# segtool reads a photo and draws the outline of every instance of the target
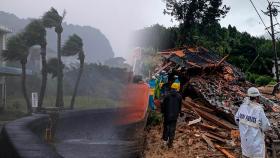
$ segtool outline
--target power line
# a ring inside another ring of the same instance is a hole
[[[278,19],[275,17],[277,16],[274,17],[277,25],[279,25]]]
[[[280,26],[278,25],[280,25],[276,16],[274,16],[275,22],[276,20],[276,25]],[[273,3],[268,0],[265,0],[269,3]],[[279,41],[278,38],[277,41]]]
[[[250,0],[251,3],[259,17],[261,21],[265,27],[266,29],[267,27],[262,18],[257,9],[255,5],[252,1],[253,0]]]

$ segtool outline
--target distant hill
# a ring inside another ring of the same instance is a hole
[[[75,33],[81,37],[83,39],[84,43],[84,48],[86,56],[86,61],[89,62],[102,62],[115,56],[110,43],[103,33],[99,30],[95,28],[88,26],[82,26],[63,23],[63,26],[64,30],[62,36],[62,41],[65,41],[68,37],[68,36],[73,34]],[[3,25],[15,31],[16,32],[22,31],[27,24],[32,20],[30,19],[21,19],[16,16],[16,15],[0,11],[0,25]],[[53,49],[51,50],[56,51],[56,35],[54,31],[54,29],[48,31],[47,39],[48,43],[48,48]]]

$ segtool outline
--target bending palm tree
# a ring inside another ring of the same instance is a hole
[[[46,37],[46,31],[44,26],[41,20],[33,20],[31,23],[26,26],[25,31],[25,35],[29,47],[36,45],[40,45],[41,49],[42,71],[42,76],[41,85],[38,103],[38,109],[39,111],[42,107],[43,102],[44,98],[47,81],[47,70],[46,65],[47,67],[46,56],[46,44],[47,46]]]
[[[50,10],[44,14],[42,19],[45,26],[45,27],[49,28],[53,28],[54,27],[57,34],[57,51],[58,67],[57,72],[58,70],[57,77],[57,90],[56,103],[56,107],[62,107],[64,106],[63,97],[63,70],[61,56],[61,35],[63,31],[62,23],[66,13],[64,12],[62,16],[60,16],[56,9],[52,8]]]
[[[78,54],[78,58],[80,62],[80,67],[79,72],[75,85],[74,90],[71,101],[70,106],[71,110],[72,109],[74,108],[75,100],[76,97],[79,84],[83,71],[84,65],[84,61],[85,57],[83,49],[83,42],[81,38],[77,35],[75,34],[71,36],[70,36],[68,40],[66,42],[62,50],[62,55],[67,56],[72,56]]]
[[[27,93],[26,84],[26,66],[27,62],[28,52],[29,47],[28,46],[25,38],[23,34],[21,33],[11,37],[8,41],[7,46],[7,50],[3,52],[3,54],[2,55],[5,61],[18,61],[21,63],[22,69],[22,81],[21,79],[22,90],[24,97],[26,101],[27,109],[28,113],[31,114],[32,112],[32,107]]]

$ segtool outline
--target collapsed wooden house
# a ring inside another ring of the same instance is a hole
[[[163,70],[167,71],[171,76],[178,75],[181,82],[181,92],[183,96],[191,98],[191,100],[186,100],[183,104],[188,108],[193,110],[204,119],[208,120],[225,129],[232,130],[238,129],[234,121],[234,116],[246,96],[247,89],[253,85],[245,80],[245,75],[241,71],[241,70],[230,64],[226,60],[228,56],[221,58],[214,52],[208,50],[202,47],[193,48],[185,47],[186,48],[169,50],[159,53],[162,57],[162,63],[159,64],[155,71],[157,73]],[[272,126],[271,130],[267,135],[272,155],[276,156],[280,156],[279,149],[276,148],[277,142],[280,142],[280,114],[271,108],[274,104],[269,100],[264,102],[266,108],[265,110]]]

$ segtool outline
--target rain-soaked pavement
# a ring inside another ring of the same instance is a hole
[[[81,115],[73,116],[65,118],[61,117],[58,126],[56,136],[56,151],[62,156],[66,158],[133,158],[137,157],[141,152],[142,147],[138,135],[136,128],[140,128],[134,125],[120,126],[116,125],[116,120],[120,117],[119,113],[115,111],[110,110],[108,111],[101,111],[93,113],[85,113]]]

